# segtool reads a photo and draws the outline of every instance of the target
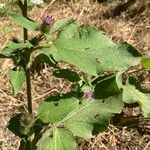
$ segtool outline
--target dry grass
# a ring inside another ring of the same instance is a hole
[[[74,3],[72,2],[60,4],[56,3],[40,6],[42,7],[34,7],[29,13],[35,20],[39,22],[47,15],[51,15],[57,20],[61,18],[68,17],[72,17],[80,24],[84,23],[88,23],[92,25],[96,26],[100,29],[114,41],[119,43],[123,41],[127,41],[128,42],[137,48],[142,52],[144,52],[150,49],[150,13],[148,7],[149,6],[148,1],[144,1],[145,3],[145,11],[138,15],[130,18],[130,13],[132,13],[132,10],[139,7],[142,3],[137,2],[133,9],[131,6],[130,10],[123,12],[120,16],[116,17],[105,17],[115,6],[114,2],[106,4],[90,3],[91,1],[87,1],[78,1]],[[1,118],[0,127],[0,150],[17,150],[19,143],[19,139],[16,137],[6,129],[7,122],[14,113],[21,111],[27,111],[26,105],[25,86],[21,94],[15,97],[14,97],[12,93],[10,84],[6,75],[9,69],[13,67],[12,63],[7,60],[0,60],[0,65],[1,69],[0,76],[0,120]],[[142,135],[138,132],[136,128],[121,127],[117,127],[110,125],[106,132],[102,133],[98,135],[94,138],[88,141],[79,140],[78,149],[81,150],[150,150],[150,135]],[[42,98],[49,96],[47,95],[55,94],[68,88],[69,89],[70,84],[66,80],[62,80],[51,77],[52,73],[51,69],[44,69],[41,73],[41,75],[35,75],[32,79],[33,87],[32,85],[33,101],[33,105],[36,112],[38,105]],[[4,29],[6,27],[11,27],[12,31],[6,34],[0,34],[0,49],[2,49],[3,45],[6,41],[14,36],[21,37],[22,32],[20,28],[11,23],[7,17],[5,17],[0,19],[0,29]],[[63,67],[69,67],[67,65]]]

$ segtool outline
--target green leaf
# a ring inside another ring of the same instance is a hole
[[[16,43],[12,41],[9,41],[6,45],[6,47],[13,49],[17,49],[30,48],[33,46],[29,41],[26,41],[26,43],[22,42],[20,43]]]
[[[15,71],[11,70],[8,74],[8,76],[11,82],[13,89],[13,91],[15,95],[19,93],[22,88],[24,82],[26,78],[25,76],[25,72],[23,70],[19,70]]]
[[[74,23],[70,23],[66,28],[59,32],[58,36],[54,42],[53,46],[50,49],[50,54],[53,50],[54,58],[56,59],[64,61],[74,65],[81,69],[83,71],[89,74],[94,75],[102,71],[122,71],[127,69],[131,66],[137,64],[139,61],[139,57],[134,57],[136,56],[140,56],[140,55],[133,47],[126,43],[124,43],[120,45],[119,46],[110,41],[108,37],[103,34],[97,29],[88,25],[84,25],[80,26]]]
[[[37,146],[37,150],[75,150],[76,146],[75,140],[71,132],[70,133],[67,129],[59,128],[55,128],[53,131],[53,137],[44,136],[38,141]]]
[[[43,101],[40,105],[40,107],[38,113],[39,118],[45,123],[56,123],[57,127],[61,126],[66,127],[73,133],[78,136],[82,138],[86,138],[87,139],[92,137],[94,133],[98,133],[99,131],[103,131],[107,126],[112,116],[116,113],[120,113],[123,107],[123,103],[122,99],[120,95],[115,95],[115,96],[107,98],[108,99],[93,100],[91,101],[87,100],[83,100],[80,104],[79,102],[76,98],[60,99],[60,101],[58,97],[51,97],[51,99],[46,101]]]
[[[111,117],[114,113],[120,113],[123,107],[123,104],[121,96],[115,95],[117,96],[110,97],[106,99],[96,100],[88,101],[86,100],[76,108],[69,113],[62,121],[71,132],[80,137],[85,138],[87,139],[92,137],[93,136],[93,132],[95,132],[95,128],[94,127],[97,123],[99,126],[99,131],[102,131],[102,127],[105,128],[106,128],[106,122],[109,122]],[[98,131],[98,126],[97,129]]]
[[[108,114],[104,112],[104,113],[100,115],[96,118],[97,122],[94,124],[92,134],[96,135],[97,134],[106,130],[109,124],[112,117],[112,114],[108,113]]]
[[[37,143],[37,150],[54,150],[53,147],[53,138],[48,136],[43,136]]]
[[[16,49],[12,49],[7,47],[5,47],[2,52],[1,56],[7,57],[11,57],[14,52],[16,52]]]
[[[56,66],[52,61],[51,57],[43,53],[40,54],[35,57],[35,61],[39,63],[45,63],[52,67],[55,67]]]
[[[143,58],[141,61],[142,66],[145,68],[150,69],[150,58]]]
[[[52,56],[53,57],[55,61],[59,60],[59,57],[58,52],[55,46],[53,45],[52,45],[48,47],[44,47],[41,49],[43,54],[47,55],[48,57]]]
[[[77,107],[78,103],[79,103],[78,99],[74,98],[75,97],[64,99],[60,99],[60,97],[58,96],[52,96],[54,97],[50,97],[44,101],[42,101],[39,107],[38,114],[39,118],[45,123],[55,123],[61,120],[71,111],[76,107]]]
[[[33,45],[29,42],[28,41],[25,43],[16,43],[12,41],[8,41],[10,42],[7,42],[5,47],[3,51],[2,50],[2,55],[6,55],[4,56],[9,57],[14,53],[19,50],[21,50],[27,48],[31,48]]]
[[[55,70],[53,73],[54,76],[58,78],[65,78],[72,82],[77,82],[81,80],[81,79],[77,73],[69,70],[70,69],[58,69],[60,70]]]
[[[123,91],[123,101],[126,103],[130,103],[128,104],[132,103],[136,103],[136,102],[140,104],[141,106],[141,108],[145,117],[150,117],[150,107],[149,109],[150,103],[150,94],[146,94],[141,92],[135,88],[135,86],[128,84],[123,86],[122,85]]]
[[[73,22],[75,21],[71,18],[64,18],[66,19],[59,20],[56,22],[54,24],[51,28],[50,31],[50,33],[52,33],[60,31],[68,25]]]
[[[57,150],[74,150],[76,146],[75,140],[72,134],[72,133],[65,129],[55,129],[54,140],[55,138],[54,142],[54,146],[53,146],[54,148],[52,149]]]
[[[117,84],[116,77],[116,75],[112,75],[114,76],[110,76],[106,78],[103,78],[105,79],[99,81],[96,85],[94,91],[95,98],[99,99],[104,98],[117,94],[121,92]]]
[[[10,16],[12,21],[13,21],[22,27],[23,27],[29,30],[34,31],[38,29],[38,25],[34,22],[24,17],[23,15],[19,14],[11,14]]]

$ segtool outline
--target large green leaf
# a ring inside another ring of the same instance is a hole
[[[119,71],[124,70],[135,64],[139,61],[139,57],[136,56],[141,56],[132,46],[126,43],[124,43],[118,46],[112,42],[111,42],[109,38],[103,34],[97,29],[88,25],[84,25],[80,26],[74,23],[71,23],[61,31],[59,32],[58,36],[54,42],[53,46],[50,48],[49,53],[50,53],[54,54],[54,58],[58,60],[62,60],[72,64],[78,67],[83,71],[90,74],[96,74],[100,72],[101,71],[108,71],[112,70]]]
[[[37,150],[75,150],[76,146],[75,140],[71,132],[70,133],[67,129],[59,128],[55,128],[53,131],[53,137],[44,136],[38,141],[37,146]]]
[[[10,16],[12,21],[13,21],[19,25],[29,30],[33,31],[37,30],[38,26],[36,23],[24,17],[23,15],[19,14],[11,14]]]
[[[18,71],[11,70],[8,74],[8,76],[11,82],[13,89],[13,91],[15,95],[19,93],[22,88],[24,82],[26,77],[25,76],[25,72],[22,70],[16,70]]]
[[[50,31],[50,33],[52,33],[60,31],[69,24],[75,21],[71,18],[64,18],[66,19],[59,20],[56,22],[54,24],[51,28]]]
[[[93,133],[95,130],[94,126],[97,124],[99,125],[99,129],[101,132],[103,127],[104,129],[106,126],[106,122],[109,122],[111,117],[114,113],[120,113],[123,107],[123,104],[121,96],[115,95],[117,96],[110,97],[106,99],[100,100],[94,100],[90,101],[86,100],[76,108],[69,113],[62,121],[69,129],[71,132],[80,137],[85,138],[91,138],[93,135]],[[97,129],[98,131],[98,126]]]
[[[94,100],[90,100],[86,99],[79,103],[79,100],[75,98],[74,97],[65,99],[61,99],[58,97],[53,97],[49,98],[41,103],[39,108],[38,115],[41,120],[45,123],[55,123],[58,127],[62,125],[65,127],[69,128],[70,131],[76,135],[83,138],[91,138],[95,132],[101,131],[105,128],[106,128],[111,118],[114,113],[120,113],[122,109],[123,105],[123,103],[122,99],[120,95],[116,95],[105,99]]]
[[[122,85],[123,91],[123,101],[130,104],[131,103],[136,103],[136,102],[140,104],[141,106],[141,108],[145,117],[150,117],[150,94],[143,93],[136,89],[135,86],[131,85],[132,84],[128,84],[123,86]]]
[[[78,106],[79,101],[77,100],[79,99],[74,98],[74,97],[66,99],[58,99],[60,98],[56,96],[48,98],[44,101],[42,101],[39,108],[38,115],[43,122],[46,123],[53,123],[57,122],[61,120],[71,111]]]
[[[2,50],[2,55],[7,56],[5,57],[10,57],[13,53],[19,50],[21,50],[27,48],[31,48],[33,45],[29,42],[28,41],[25,43],[16,43],[12,41],[8,41],[10,42],[7,42],[5,47],[3,51]]]

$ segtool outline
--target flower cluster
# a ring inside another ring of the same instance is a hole
[[[85,93],[84,96],[86,98],[90,100],[94,99],[93,98],[93,92],[89,91]]]
[[[48,15],[46,18],[46,19],[43,20],[43,24],[45,25],[49,25],[53,24],[55,20],[53,19],[55,18],[51,18],[53,17]]]
[[[41,31],[44,33],[49,33],[49,31],[51,27],[55,21],[54,17],[53,19],[52,16],[46,15],[48,16],[44,19],[43,20],[41,27]]]

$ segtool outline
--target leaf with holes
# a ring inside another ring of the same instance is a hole
[[[95,125],[99,124],[99,130],[102,131],[102,127],[101,129],[100,126],[106,127],[106,122],[109,122],[111,117],[114,113],[120,113],[122,109],[123,105],[122,99],[120,95],[115,96],[105,99],[88,101],[88,100],[81,101],[83,102],[77,106],[79,107],[73,109],[66,117],[61,120],[61,123],[57,123],[60,124],[64,124],[71,132],[80,137],[87,139],[92,137],[96,129],[95,130]]]
[[[57,60],[61,60],[72,64],[76,66],[85,72],[92,75],[96,75],[98,73],[102,71],[120,71],[125,70],[131,66],[137,64],[139,61],[141,54],[135,49],[130,45],[128,43],[124,43],[120,45],[117,45],[110,41],[110,39],[97,29],[88,25],[84,25],[80,26],[74,23],[71,23],[61,31],[59,32],[58,36],[51,47],[49,51],[47,51],[47,54],[51,54],[56,55],[53,57]]]

